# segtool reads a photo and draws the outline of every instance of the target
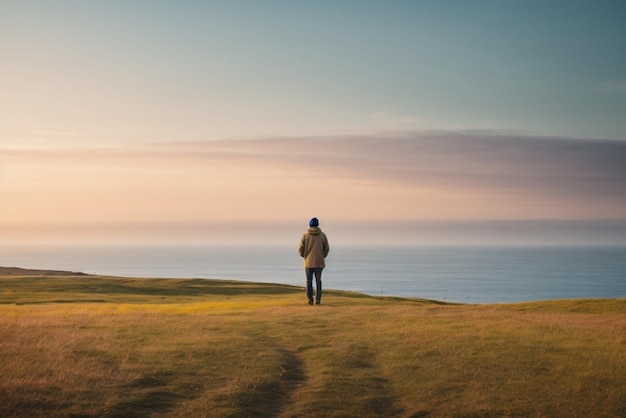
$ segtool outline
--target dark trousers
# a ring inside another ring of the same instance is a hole
[[[307,285],[306,290],[307,297],[312,303],[313,299],[313,288],[312,284],[313,278],[315,275],[316,285],[316,289],[315,298],[316,302],[320,302],[322,294],[322,283],[321,279],[322,273],[323,268],[305,268]]]

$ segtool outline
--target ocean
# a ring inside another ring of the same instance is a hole
[[[467,303],[503,303],[557,299],[626,297],[626,246],[346,246],[332,246],[323,275],[324,288],[359,292],[375,296],[395,296]],[[81,246],[63,245],[14,245],[0,247],[0,266],[12,267],[67,270],[86,273],[130,277],[173,278],[210,278],[279,283],[304,286],[304,274],[301,260],[294,246],[178,245],[85,245]]]

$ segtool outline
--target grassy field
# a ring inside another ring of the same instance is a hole
[[[442,416],[599,417],[626,416],[626,299],[557,301],[500,305],[453,305],[424,300],[374,297],[347,292],[327,291],[321,306],[308,306],[302,288],[280,285],[205,280],[133,279],[0,269],[0,336],[0,417],[64,416],[283,417],[437,417]]]

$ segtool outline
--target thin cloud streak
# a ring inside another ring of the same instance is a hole
[[[613,92],[619,92],[626,93],[626,81],[611,80],[605,83],[602,89],[602,91]]]

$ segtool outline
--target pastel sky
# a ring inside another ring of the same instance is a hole
[[[36,1],[0,0],[0,227],[5,237],[73,230],[102,231],[115,224],[118,230],[194,231],[194,225],[232,225],[263,222],[303,225],[313,215],[333,224],[356,223],[532,220],[626,222],[626,4],[622,1],[462,1],[189,1],[96,1]]]

